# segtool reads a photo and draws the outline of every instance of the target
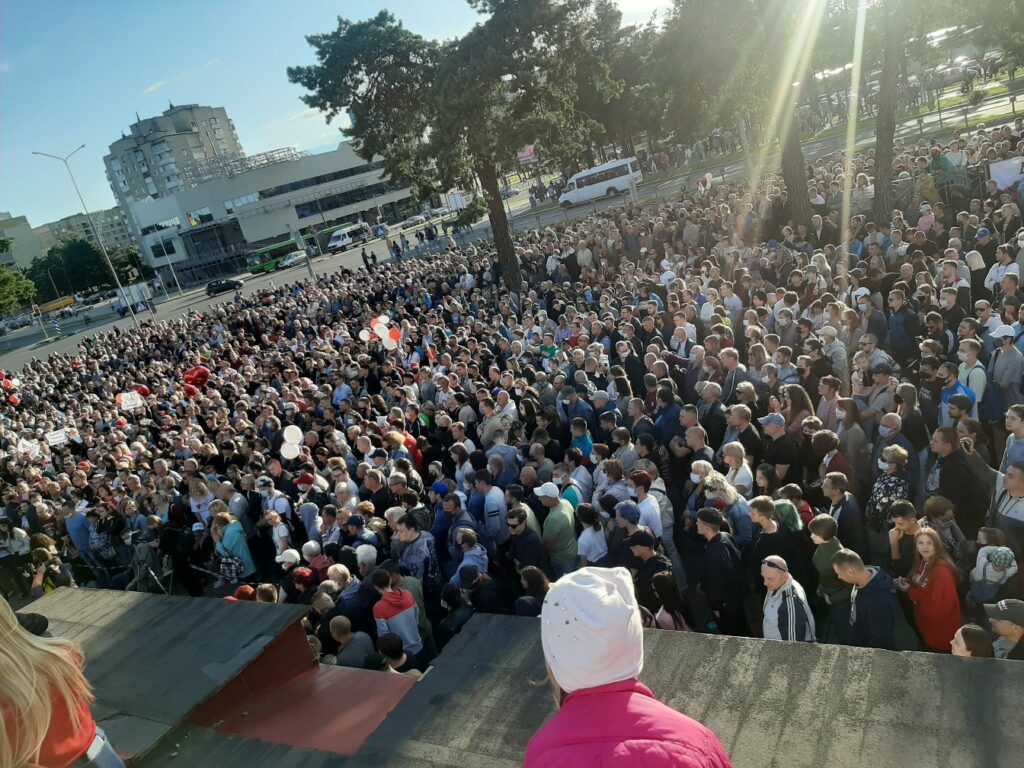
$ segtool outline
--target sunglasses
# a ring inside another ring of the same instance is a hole
[[[761,560],[761,565],[777,570],[784,573],[788,573],[787,569],[774,562],[767,559]]]

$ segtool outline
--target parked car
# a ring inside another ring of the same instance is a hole
[[[240,279],[220,279],[214,280],[207,284],[206,289],[207,296],[213,296],[222,293],[231,291],[240,290],[243,286],[243,281]]]
[[[442,207],[434,210],[433,213],[434,217],[443,218],[450,216],[452,212],[449,207]]]
[[[414,215],[409,217],[399,224],[399,229],[404,229],[421,225],[425,223],[427,219],[422,215]]]
[[[367,223],[359,222],[341,228],[333,232],[327,247],[329,253],[343,252],[348,248],[360,244],[366,244],[374,235]]]

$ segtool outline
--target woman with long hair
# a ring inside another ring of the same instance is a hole
[[[951,651],[953,656],[973,658],[994,658],[994,651],[991,638],[986,631],[976,624],[971,623],[960,627],[954,635],[951,641]]]
[[[915,560],[908,578],[901,578],[896,581],[896,587],[905,592],[913,604],[915,623],[925,645],[930,650],[940,653],[950,653],[951,642],[961,624],[961,612],[957,586],[959,575],[956,566],[946,550],[938,533],[930,528],[922,528],[915,536]]]
[[[662,606],[654,618],[654,627],[665,630],[690,631],[690,624],[693,620],[692,612],[687,604],[676,583],[671,571],[663,571],[652,576],[652,588]]]
[[[787,432],[792,435],[800,435],[804,418],[814,415],[814,408],[806,391],[802,386],[795,384],[790,384],[782,387],[783,405],[782,413],[786,421]]]
[[[124,765],[95,722],[89,708],[95,698],[82,672],[82,652],[67,639],[38,637],[23,629],[7,602],[0,599],[0,709],[3,713],[4,727],[0,729],[0,766],[39,766],[43,768],[62,768],[73,764],[117,768]]]
[[[516,615],[530,617],[539,616],[543,603],[551,584],[547,576],[541,569],[534,566],[525,566],[520,573],[521,585],[525,594],[515,600]]]

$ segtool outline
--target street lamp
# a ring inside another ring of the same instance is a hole
[[[99,233],[82,196],[68,161],[72,156],[85,147],[84,143],[72,152],[63,157],[33,150],[32,154],[51,158],[62,162],[67,170],[74,188],[89,222],[92,232]],[[126,304],[138,329],[140,324],[131,302],[131,298],[125,294],[123,287],[110,260],[109,255],[101,238],[96,237],[104,257],[113,277],[119,293]]]
[[[53,268],[47,268],[46,272],[51,281],[54,292],[55,299],[59,299],[61,295],[57,288],[56,284],[52,275],[51,270]]]

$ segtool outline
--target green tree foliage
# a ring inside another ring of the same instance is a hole
[[[77,238],[67,238],[51,248],[44,257],[35,260],[26,271],[26,275],[36,287],[40,299],[45,301],[67,295],[114,287],[115,283],[100,249],[85,239]],[[151,278],[154,274],[149,268],[141,270],[133,248],[109,252],[111,261],[122,283]]]
[[[0,315],[6,315],[28,305],[36,295],[36,289],[32,281],[19,272],[11,265],[0,266]],[[11,253],[11,238],[0,238],[0,253]]]
[[[509,287],[519,288],[521,277],[500,195],[499,171],[524,145],[535,143],[562,156],[585,151],[594,135],[594,121],[578,109],[573,51],[580,50],[590,8],[589,0],[469,0],[482,19],[464,37],[437,44],[411,32],[386,11],[359,23],[340,18],[334,32],[307,37],[317,56],[316,65],[288,68],[289,78],[310,91],[303,99],[332,119],[348,109],[354,121],[345,131],[363,157],[382,156],[390,179],[410,185],[421,199],[438,188],[473,188],[472,180],[479,182],[494,233],[501,273]]]

